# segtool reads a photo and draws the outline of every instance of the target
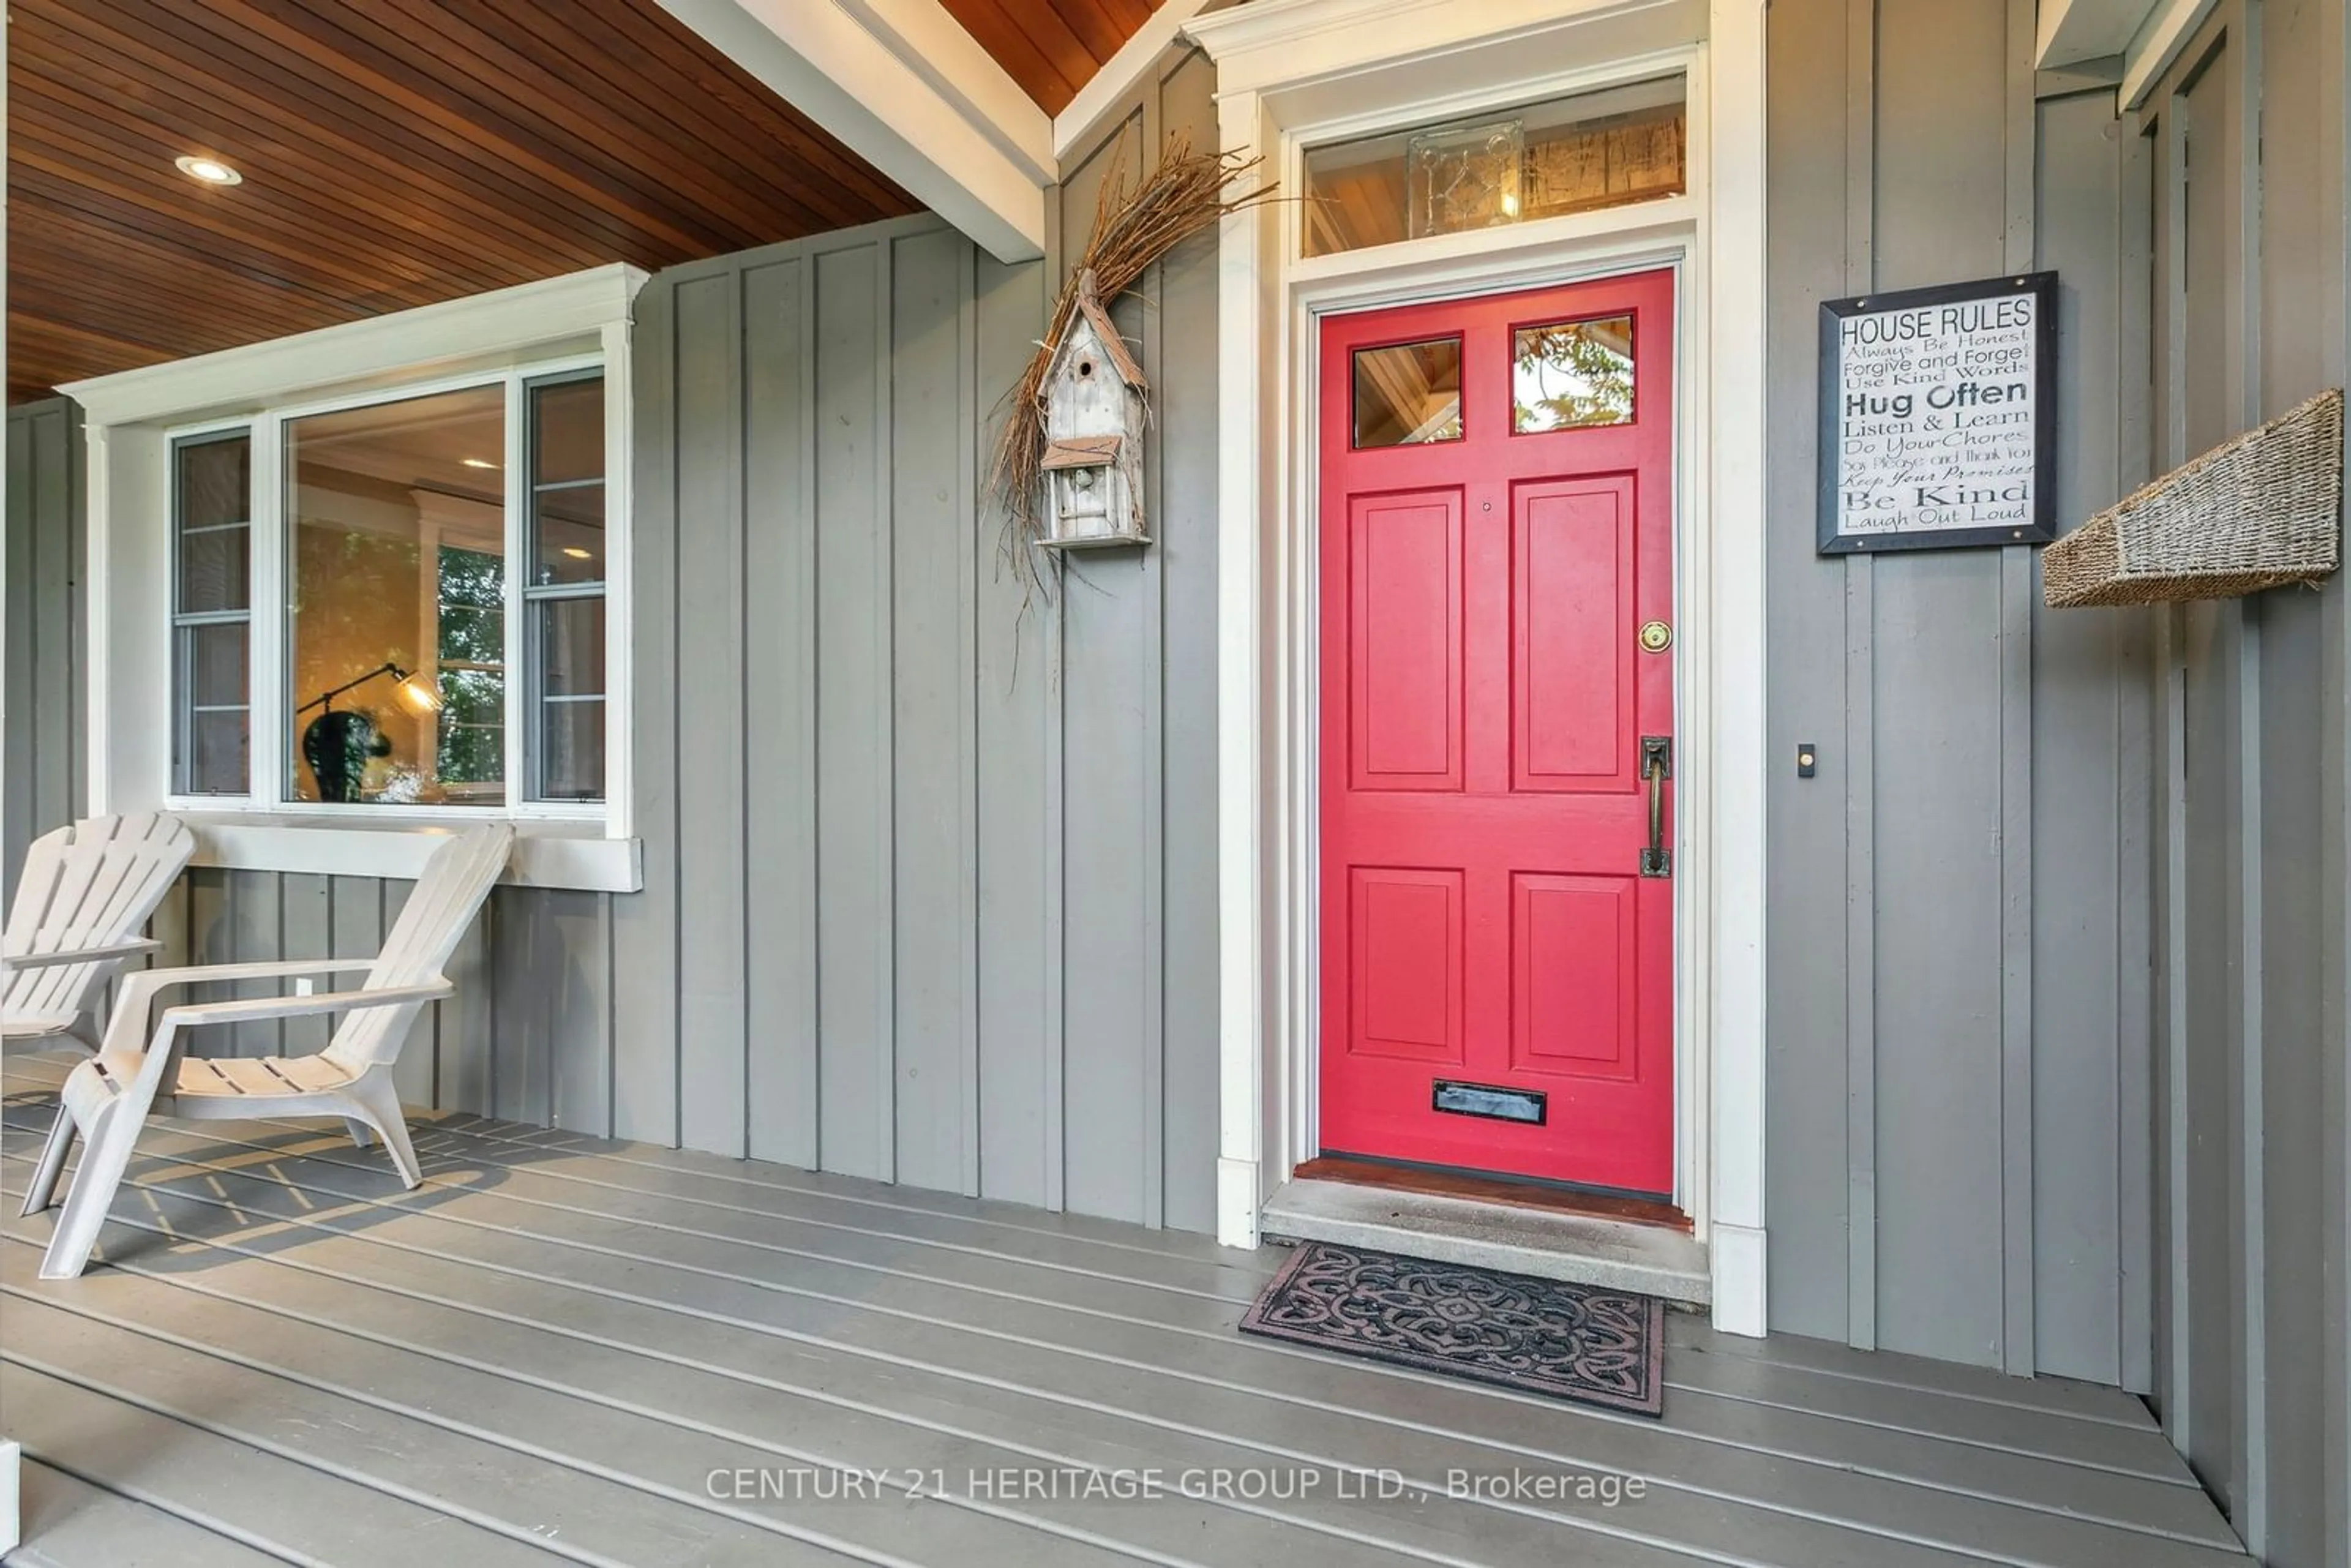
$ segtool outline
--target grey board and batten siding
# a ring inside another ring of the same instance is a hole
[[[31,839],[79,816],[83,794],[82,662],[85,656],[82,441],[78,407],[67,399],[55,398],[9,408],[6,420],[5,605],[0,605],[0,662],[5,662],[5,738],[0,740],[0,870],[9,894]]]
[[[645,844],[645,892],[612,902],[616,1131],[622,1136],[1171,1227],[1211,1228],[1216,1134],[1213,931],[1213,464],[1153,467],[1153,548],[1091,555],[1034,598],[999,559],[998,516],[982,493],[987,443],[1002,398],[1040,337],[1050,262],[1007,268],[926,216],[694,264],[657,275],[639,300],[637,816]],[[1167,401],[1160,441],[1213,450],[1212,249],[1158,284],[1159,309],[1126,320]],[[1212,123],[1204,68],[1190,96],[1199,122]],[[1081,173],[1063,199],[1092,208]]]
[[[1188,458],[1150,470],[1154,549],[1093,555],[1034,600],[998,561],[998,522],[980,497],[989,422],[1040,331],[1047,267],[1000,267],[935,218],[916,218],[698,264],[657,276],[638,305],[636,802],[647,883],[636,895],[499,888],[450,967],[458,993],[423,1019],[399,1067],[407,1102],[1188,1228],[1212,1229],[1215,1145],[1213,246],[1164,267],[1124,319],[1169,406],[1157,429]],[[57,685],[26,727],[11,685],[8,844],[74,814],[69,574],[81,531],[66,404],[11,415],[11,444],[44,442],[45,459],[10,465],[10,578],[37,603],[10,616],[9,678]],[[371,953],[408,891],[396,882],[196,867],[158,914],[168,961],[216,962]],[[1154,141],[1175,115],[1205,141],[1214,126],[1207,67],[1186,57],[1136,118]],[[322,1046],[322,1025],[293,1021],[215,1031],[198,1050],[254,1055]],[[1086,210],[1111,151],[1077,173],[1065,200]]]
[[[421,1016],[396,1072],[406,1103],[611,1132],[609,894],[500,887],[467,935],[448,969],[458,993]],[[10,408],[7,420],[5,772],[0,772],[0,840],[9,896],[25,846],[41,832],[75,819],[85,810],[84,570],[86,542],[81,423],[77,406],[61,398]],[[152,924],[166,965],[373,955],[406,895],[407,882],[197,867],[184,873]],[[326,1019],[207,1028],[192,1046],[202,1053],[253,1055],[316,1051],[327,1043]]]
[[[2351,936],[2345,905],[2351,877],[2351,595],[2339,574],[2316,592],[2297,589],[2144,612],[2157,652],[2148,684],[2155,708],[2157,1399],[2165,1426],[2256,1554],[2281,1568],[2351,1563],[2351,1340],[2346,1337],[2346,1270],[2351,1269]],[[2351,374],[2351,277],[2346,262],[2346,37],[2343,6],[2222,1],[2129,124],[2131,189],[2156,250],[2137,384],[2146,389],[2152,466],[2166,469]]]
[[[1825,559],[1814,553],[1815,322],[1822,299],[2048,267],[2061,274],[2058,515],[2078,520],[2131,486],[2143,461],[2132,402],[2116,386],[2127,230],[2112,90],[2036,98],[2031,5],[1920,0],[1782,0],[1770,26],[1770,698],[1768,1051],[1771,1324],[1776,1328],[1948,1359],[2147,1386],[2147,630],[2131,618],[2043,611],[2034,555],[2022,548]],[[1818,777],[1794,776],[1798,743],[1820,745]]]

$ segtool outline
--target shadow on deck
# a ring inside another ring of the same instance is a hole
[[[277,1123],[151,1127],[87,1276],[54,1285],[35,1277],[52,1217],[14,1217],[67,1059],[9,1061],[0,1278],[0,1427],[26,1447],[26,1563],[367,1565],[906,1563],[1458,1563],[1649,1568],[1703,1563],[1815,1568],[1917,1568],[1991,1562],[2043,1568],[2242,1568],[2237,1541],[2137,1400],[2111,1389],[2001,1375],[1800,1340],[1740,1341],[1676,1318],[1662,1422],[1587,1409],[1239,1338],[1234,1324],[1280,1255],[1224,1250],[1205,1239],[455,1115],[414,1120],[428,1184],[413,1195],[337,1129]]]

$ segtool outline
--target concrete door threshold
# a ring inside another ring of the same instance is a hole
[[[1313,1240],[1648,1294],[1695,1306],[1710,1305],[1710,1275],[1707,1249],[1687,1234],[1666,1228],[1512,1205],[1303,1177],[1285,1183],[1260,1212],[1260,1231],[1269,1240]]]

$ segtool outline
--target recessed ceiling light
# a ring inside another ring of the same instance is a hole
[[[234,168],[215,159],[193,155],[183,155],[174,160],[175,166],[183,173],[204,183],[225,186],[241,183],[242,175]]]
[[[475,457],[468,457],[461,460],[464,466],[480,470],[496,470],[500,465],[494,462]]]
[[[593,559],[591,550],[578,547],[566,547],[561,550],[565,556],[576,559],[585,560]]]

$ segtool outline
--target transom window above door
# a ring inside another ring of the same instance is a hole
[[[605,794],[607,438],[602,367],[573,361],[298,409],[175,434],[171,445],[173,555],[172,795],[266,806],[600,811]]]
[[[1673,76],[1312,147],[1305,152],[1301,247],[1308,257],[1552,218],[1685,193],[1687,187],[1687,83]]]

